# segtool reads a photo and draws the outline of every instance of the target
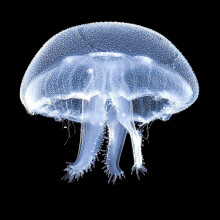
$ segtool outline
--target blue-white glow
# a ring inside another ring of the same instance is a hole
[[[175,46],[163,36],[154,31],[137,25],[115,22],[100,22],[77,26],[63,31],[53,37],[41,48],[32,61],[25,74],[21,85],[20,94],[21,101],[30,114],[39,114],[53,118],[58,121],[67,120],[81,123],[81,138],[78,157],[74,163],[70,163],[66,169],[67,173],[64,178],[70,181],[77,179],[85,173],[94,163],[101,148],[104,136],[108,136],[108,149],[105,156],[105,171],[109,177],[109,181],[115,182],[117,178],[124,177],[124,173],[119,166],[119,161],[127,133],[131,138],[134,160],[133,170],[138,176],[140,170],[143,174],[147,171],[144,165],[141,149],[142,141],[141,129],[135,127],[135,121],[142,125],[157,119],[165,121],[169,119],[171,115],[187,108],[197,99],[199,90],[197,79],[187,61]],[[103,134],[106,129],[108,134]]]

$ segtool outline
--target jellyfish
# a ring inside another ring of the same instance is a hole
[[[179,112],[187,108],[194,103],[198,96],[199,90],[198,82],[190,65],[181,53],[170,41],[160,34],[150,29],[138,25],[118,22],[98,22],[72,27],[60,32],[47,41],[35,56],[26,71],[21,84],[20,93],[20,99],[29,114],[37,114],[53,118],[57,121],[67,120],[81,123],[81,134],[78,155],[75,161],[68,164],[64,178],[70,182],[80,177],[91,168],[98,156],[107,130],[108,144],[105,154],[104,168],[111,182],[115,182],[117,178],[121,178],[125,176],[119,165],[120,159],[127,133],[130,137],[134,161],[132,172],[136,173],[138,177],[140,172],[144,174],[147,172],[142,155],[142,136],[141,127],[157,119],[165,121],[169,119],[171,115]]]

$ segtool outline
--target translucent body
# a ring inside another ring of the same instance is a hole
[[[133,170],[145,172],[141,150],[142,134],[135,127],[135,121],[143,125],[157,119],[168,120],[171,115],[183,110],[192,104],[198,96],[198,84],[195,76],[187,61],[177,49],[163,36],[149,29],[136,25],[114,22],[102,22],[78,26],[63,31],[51,38],[40,50],[30,64],[23,79],[20,92],[21,100],[29,113],[34,114],[40,114],[60,120],[66,119],[82,123],[80,148],[78,157],[75,163],[69,165],[66,176],[70,181],[79,176],[93,164],[102,143],[104,126],[107,126],[109,135],[109,144],[106,156],[106,171],[113,180],[124,175],[119,166],[119,160],[127,132],[131,136],[134,158]]]

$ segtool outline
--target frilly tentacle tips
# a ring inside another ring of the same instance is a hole
[[[105,172],[109,178],[108,183],[112,182],[114,184],[117,179],[121,179],[125,176],[124,172],[120,169],[119,164],[120,158],[123,148],[127,133],[131,136],[134,160],[134,165],[131,172],[136,171],[137,177],[139,179],[139,171],[146,173],[147,171],[143,164],[144,164],[141,151],[142,134],[136,129],[133,120],[132,103],[122,98],[115,98],[104,101],[97,96],[88,101],[83,101],[82,105],[82,123],[80,144],[78,156],[74,163],[68,163],[68,167],[64,170],[67,172],[63,179],[68,179],[68,183],[83,176],[84,173],[91,169],[94,164],[101,147],[104,137],[103,133],[105,127],[107,127],[108,135],[108,146],[104,156],[104,166]],[[101,114],[104,117],[100,117]]]
[[[86,172],[91,169],[92,165],[94,165],[96,159],[102,143],[103,137],[104,118],[104,105],[103,100],[97,98],[93,98],[89,101],[83,101],[82,123],[81,132],[80,143],[78,155],[76,161],[68,166],[65,170],[68,173],[62,179],[68,179],[70,182],[76,179],[78,180],[80,176],[81,176]],[[96,114],[103,115],[103,117],[96,118]]]
[[[131,170],[131,175],[135,172],[137,176],[138,180],[140,180],[139,171],[140,171],[144,176],[146,172],[147,174],[147,170],[144,165],[142,165],[139,167],[138,167],[135,165],[134,164]]]
[[[119,162],[121,154],[124,144],[127,132],[125,128],[123,127],[117,119],[116,110],[114,106],[112,106],[108,112],[107,115],[107,124],[109,136],[109,140],[108,149],[105,158],[105,169],[106,167],[105,173],[108,175],[109,179],[108,183],[113,182],[113,185],[118,177],[119,178],[125,177],[124,172],[120,169],[119,164]]]

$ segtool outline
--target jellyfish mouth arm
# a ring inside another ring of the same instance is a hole
[[[120,97],[113,99],[113,102],[116,107],[117,117],[118,120],[128,132],[130,136],[132,144],[133,156],[134,160],[134,164],[132,168],[132,174],[135,170],[138,178],[139,180],[139,171],[141,171],[144,175],[147,170],[144,166],[144,165],[141,146],[142,144],[142,136],[141,132],[136,129],[135,126],[133,118],[133,112],[132,101],[129,101],[124,98]]]
[[[84,100],[82,104],[82,118],[81,133],[79,149],[77,158],[74,163],[69,163],[68,167],[64,170],[68,172],[62,179],[68,179],[70,183],[72,180],[77,179],[90,169],[94,163],[102,144],[103,136],[103,130],[105,118],[104,117],[104,102],[96,97],[95,97],[88,101]]]
[[[106,168],[105,172],[106,172],[109,177],[109,179],[108,184],[111,180],[113,183],[114,184],[117,178],[120,178],[125,177],[124,172],[120,169],[119,164],[121,154],[124,144],[127,132],[125,128],[121,125],[117,119],[116,114],[115,107],[114,109],[113,105],[107,114],[107,122],[106,122],[108,130],[109,136],[109,142],[105,159],[105,164],[104,168]]]

